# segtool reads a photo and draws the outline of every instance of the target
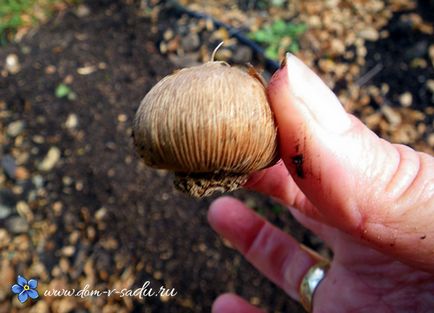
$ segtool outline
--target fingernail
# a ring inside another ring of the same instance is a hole
[[[346,131],[351,127],[351,120],[336,96],[324,82],[308,67],[304,63],[291,53],[287,53],[285,65],[288,77],[290,91],[294,98],[297,105],[301,105],[307,108],[313,118],[324,128],[329,131],[339,133]]]

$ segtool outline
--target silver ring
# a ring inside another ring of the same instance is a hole
[[[313,304],[313,297],[316,289],[324,278],[330,266],[330,262],[322,260],[318,262],[309,269],[303,278],[299,288],[300,300],[301,304],[308,313],[312,312]]]

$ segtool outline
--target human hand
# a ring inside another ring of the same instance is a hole
[[[278,127],[281,161],[272,167],[253,174],[245,187],[270,195],[288,206],[295,218],[325,241],[335,253],[328,271],[314,293],[313,313],[375,312],[434,312],[434,158],[402,145],[395,145],[379,138],[356,118],[346,113],[332,91],[310,70],[294,56],[288,55],[282,67],[273,77],[267,90]],[[208,216],[209,222],[216,231],[230,241],[253,265],[294,299],[299,300],[299,286],[308,269],[318,260],[289,235],[284,233],[244,206],[241,202],[229,197],[221,197],[211,205]],[[227,312],[263,312],[237,296],[228,294],[219,297],[212,308],[214,313]]]

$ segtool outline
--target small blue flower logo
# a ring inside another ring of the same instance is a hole
[[[12,292],[16,294],[18,294],[18,300],[22,303],[26,302],[29,297],[33,299],[35,299],[39,297],[39,295],[36,289],[37,285],[37,280],[35,279],[31,279],[27,281],[27,279],[20,275],[18,275],[17,280],[17,284],[14,284],[11,288]]]

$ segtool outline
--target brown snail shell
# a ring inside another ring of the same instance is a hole
[[[134,140],[138,152],[148,166],[175,171],[175,184],[177,188],[196,197],[208,196],[218,189],[223,192],[236,189],[247,180],[248,174],[271,165],[277,160],[276,128],[272,112],[269,106],[264,86],[256,75],[247,73],[223,62],[209,62],[202,65],[183,69],[164,78],[153,87],[142,101],[136,115],[133,128]]]

